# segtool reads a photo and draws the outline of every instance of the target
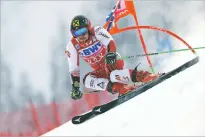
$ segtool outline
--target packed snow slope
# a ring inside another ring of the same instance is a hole
[[[172,77],[142,94],[127,102],[119,106],[80,125],[73,125],[70,121],[67,123],[49,132],[42,136],[99,136],[108,135],[112,136],[135,135],[191,135],[205,135],[205,70],[205,55],[204,49],[198,52],[200,58],[200,62],[177,75]],[[177,61],[175,56],[169,61]]]

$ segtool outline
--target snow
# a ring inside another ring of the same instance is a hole
[[[44,136],[107,136],[105,135],[114,136],[121,136],[125,135],[127,136],[138,135],[155,136],[164,135],[162,136],[170,135],[182,135],[186,136],[190,135],[197,136],[201,135],[205,136],[205,83],[205,71],[204,73],[205,65],[205,59],[204,50],[197,52],[200,58],[200,62],[190,68],[171,78],[152,88],[146,92],[123,104],[80,125],[73,125],[70,121],[63,125],[43,135]]]

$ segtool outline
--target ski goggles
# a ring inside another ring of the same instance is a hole
[[[85,27],[80,29],[79,29],[75,31],[72,31],[73,36],[76,37],[84,35],[87,33],[88,33],[88,29]]]

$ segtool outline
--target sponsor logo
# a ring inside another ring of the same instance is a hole
[[[119,75],[115,75],[116,80],[123,81],[129,81],[129,77],[128,76],[124,76],[120,77]]]
[[[90,87],[96,87],[94,86],[94,82],[93,78],[90,82]]]
[[[80,122],[81,117],[79,117],[79,118],[74,121]]]
[[[93,45],[88,47],[88,48],[83,49],[80,51],[79,51],[81,56],[88,56],[92,55],[100,50],[102,45],[100,41],[98,42],[97,43]]]
[[[105,82],[103,80],[102,82],[97,84],[97,85],[103,89],[104,89],[105,85]]]
[[[105,34],[101,32],[97,35],[100,35],[108,39],[111,38]]]
[[[119,75],[115,75],[115,78],[120,81],[121,81],[121,77]]]
[[[101,61],[102,57],[103,59],[104,57],[103,53],[98,53],[100,54],[96,54],[95,56],[92,56],[88,58],[84,58],[84,60],[90,64],[94,64],[100,61]]]
[[[73,20],[72,24],[73,24],[74,27],[79,27],[80,23],[79,24],[79,20]]]
[[[97,32],[102,29],[104,28],[101,27],[99,27],[94,31]]]
[[[101,112],[101,107],[96,110],[93,111],[97,112]]]

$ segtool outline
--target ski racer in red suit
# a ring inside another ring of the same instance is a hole
[[[117,51],[115,42],[110,34],[103,27],[99,26],[91,27],[91,23],[84,15],[78,15],[73,18],[71,23],[70,30],[73,36],[71,40],[67,45],[66,49],[66,53],[68,58],[69,68],[69,72],[71,77],[72,83],[72,90],[71,95],[72,99],[76,100],[81,98],[83,94],[80,90],[80,71],[79,56],[95,70],[86,74],[83,79],[83,83],[85,87],[89,89],[100,90],[105,90],[111,93],[118,93],[121,95],[128,92],[127,83],[131,82],[135,83],[136,82],[148,82],[152,80],[157,78],[159,75],[152,74],[147,71],[137,70],[137,66],[135,69],[124,69],[124,60],[120,59],[120,55],[115,51]]]

